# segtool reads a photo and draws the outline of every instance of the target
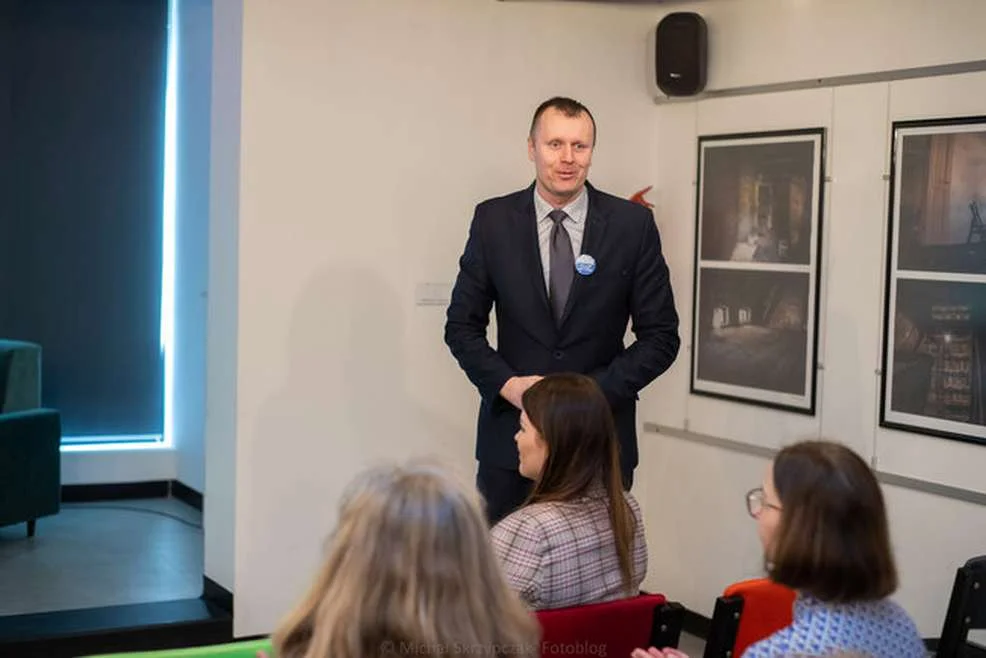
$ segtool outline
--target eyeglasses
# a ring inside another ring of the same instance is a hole
[[[746,496],[746,503],[749,514],[754,518],[758,517],[765,507],[780,511],[782,507],[766,502],[764,490],[759,487],[748,492]]]

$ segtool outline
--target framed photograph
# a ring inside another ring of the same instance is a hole
[[[825,134],[822,128],[778,132],[700,137],[698,146],[697,209],[691,392],[814,415],[815,411],[819,269]]]
[[[881,389],[881,426],[986,444],[986,371],[986,190],[986,117],[893,123],[888,253],[883,345],[883,385]]]

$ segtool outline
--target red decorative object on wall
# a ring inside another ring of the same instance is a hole
[[[639,204],[649,209],[655,207],[645,199],[645,194],[651,190],[653,186],[648,186],[640,190],[631,196],[629,199],[631,202]]]

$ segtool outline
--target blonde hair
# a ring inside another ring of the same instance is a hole
[[[371,471],[360,478],[343,498],[337,526],[330,540],[328,554],[310,590],[273,635],[276,658],[393,658],[400,655],[431,655],[478,654],[482,657],[522,654],[536,658],[540,626],[506,583],[491,547],[488,528],[477,494],[434,465],[420,464]]]

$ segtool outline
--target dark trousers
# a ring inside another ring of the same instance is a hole
[[[478,468],[476,485],[486,503],[486,514],[491,527],[499,521],[521,506],[528,496],[533,486],[533,481],[524,477],[515,469],[502,468],[480,463]]]
[[[480,463],[478,468],[476,484],[479,491],[485,500],[487,517],[491,527],[499,521],[520,507],[527,498],[533,486],[533,481],[521,476],[518,470],[492,466]],[[622,471],[624,489],[628,491],[632,488],[633,480],[633,469]]]

